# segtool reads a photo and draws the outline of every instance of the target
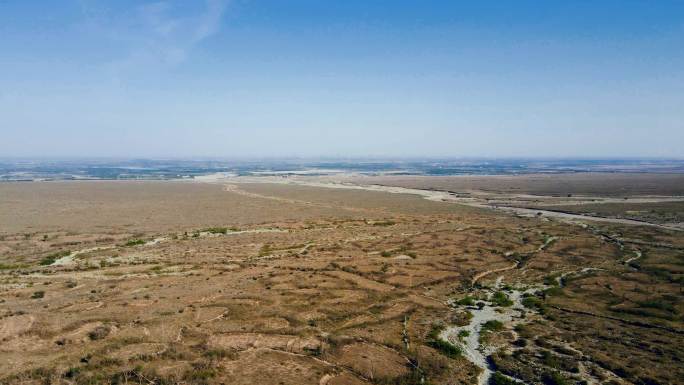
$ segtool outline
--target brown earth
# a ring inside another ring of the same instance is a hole
[[[492,358],[498,370],[529,382],[542,382],[554,373],[572,383],[588,379],[617,383],[675,383],[684,376],[682,345],[684,340],[681,233],[652,228],[594,224],[585,228],[551,220],[523,218],[400,194],[261,184],[238,185],[238,190],[226,191],[222,185],[169,182],[63,182],[0,184],[0,384],[98,384],[102,383],[247,384],[473,384],[480,370],[463,355],[451,355],[431,339],[435,325],[453,323],[465,310],[447,304],[449,300],[481,295],[481,286],[491,286],[500,275],[504,284],[523,288],[548,283],[547,290],[537,294],[538,309],[529,309],[528,320],[515,320],[489,338],[504,345]],[[95,248],[58,267],[47,264],[74,251]],[[517,268],[486,275],[482,272],[509,267],[516,262]],[[580,372],[569,362],[581,358]],[[627,263],[637,249],[644,255]],[[543,249],[550,236],[556,239]],[[586,267],[601,269],[581,272]]]

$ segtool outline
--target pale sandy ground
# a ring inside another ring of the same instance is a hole
[[[334,181],[331,177],[319,178],[246,177],[240,177],[216,175],[201,180],[206,183],[225,183],[227,191],[237,191],[234,184],[245,183],[259,183],[286,184],[335,189],[357,190],[416,195],[432,201],[443,202],[450,202],[473,207],[499,210],[521,216],[539,216],[550,217],[571,222],[586,221],[595,221],[619,224],[652,226],[672,230],[684,230],[684,224],[661,224],[623,218],[612,218],[553,211],[540,208],[515,207],[516,200],[530,195],[507,195],[503,196],[481,191],[475,192],[471,191],[467,197],[450,192],[425,189],[390,186],[382,184],[357,184],[361,179],[355,179],[355,182],[344,182]],[[589,203],[625,203],[624,199],[594,196],[576,197],[571,203],[578,205]],[[654,196],[630,198],[629,203],[645,203],[678,202],[684,201],[684,197]],[[553,205],[564,205],[569,201],[565,200],[552,202]],[[371,179],[380,183],[384,181],[378,177]],[[388,179],[389,184],[392,179]]]

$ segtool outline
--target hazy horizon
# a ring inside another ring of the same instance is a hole
[[[684,133],[684,3],[676,1],[543,2],[539,1],[499,2],[404,1],[382,2],[253,1],[149,2],[85,0],[39,3],[9,0],[0,5],[0,158],[223,158],[352,158],[405,159],[417,158],[484,159],[681,159]]]

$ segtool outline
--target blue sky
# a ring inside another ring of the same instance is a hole
[[[0,156],[234,157],[257,156],[371,156],[684,157],[684,1],[355,1],[293,1],[227,0],[163,2],[76,0],[48,1],[0,0]]]

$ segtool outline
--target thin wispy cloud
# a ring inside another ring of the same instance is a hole
[[[220,31],[221,21],[227,6],[227,0],[207,0],[190,11],[182,2],[169,1],[149,2],[125,11],[115,11],[98,8],[96,4],[83,2],[82,7],[87,19],[87,29],[101,36],[106,43],[117,47],[121,55],[106,63],[107,70],[119,81],[131,71],[157,68],[161,66],[176,66],[188,60],[193,49],[203,41]]]

